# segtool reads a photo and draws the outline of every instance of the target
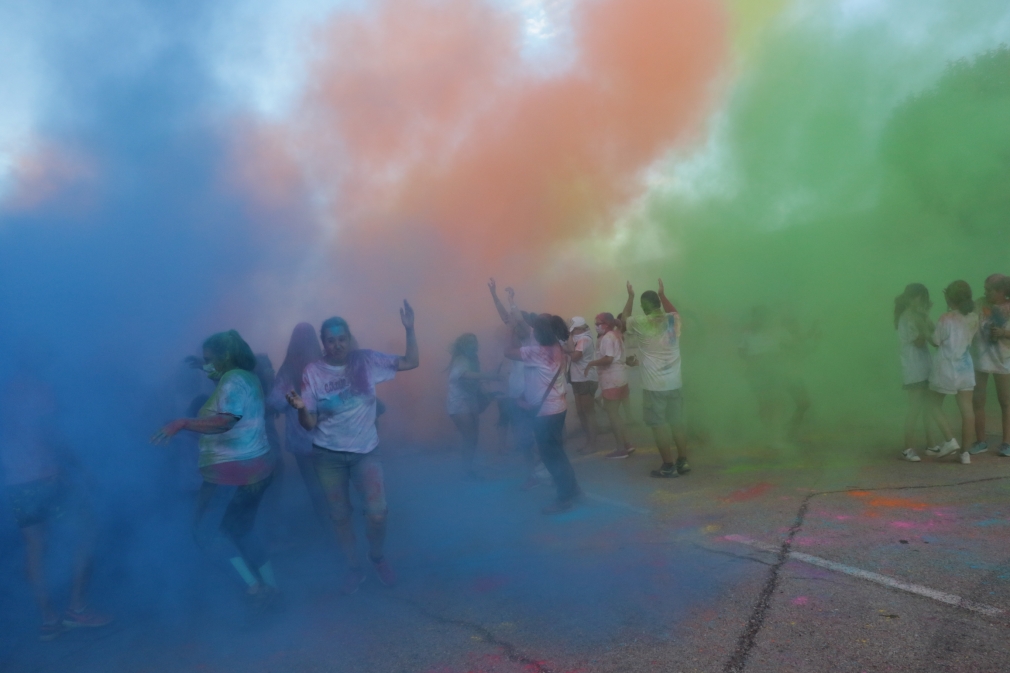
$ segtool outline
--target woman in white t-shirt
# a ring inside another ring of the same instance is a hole
[[[988,449],[986,430],[986,415],[985,410],[989,375],[993,378],[1001,411],[1002,442],[998,454],[1004,457],[1010,457],[1010,337],[1010,277],[994,273],[985,280],[985,296],[975,304],[981,323],[972,345],[972,354],[976,377],[976,384],[973,397],[975,417],[976,442],[969,450],[970,454],[982,453]]]
[[[486,407],[489,400],[481,391],[481,382],[499,380],[498,374],[481,372],[479,358],[479,343],[475,334],[465,333],[457,338],[450,349],[451,359],[448,376],[448,386],[446,406],[449,415],[461,436],[463,447],[464,470],[467,476],[474,478],[480,477],[475,468],[475,458],[479,440],[479,417]]]
[[[601,313],[596,316],[595,322],[598,338],[597,358],[589,362],[586,366],[587,371],[594,368],[597,372],[604,408],[616,441],[616,448],[605,456],[611,459],[626,459],[634,450],[628,439],[620,408],[629,398],[629,388],[626,368],[623,336],[616,318],[610,313]]]
[[[204,370],[217,387],[198,412],[197,418],[181,418],[168,423],[151,439],[155,443],[164,443],[180,431],[186,430],[200,434],[200,470],[204,481],[198,494],[194,526],[200,522],[219,484],[236,487],[220,525],[222,531],[233,543],[239,554],[231,562],[248,586],[248,593],[262,600],[271,598],[276,590],[271,563],[254,533],[255,518],[264,493],[272,480],[274,460],[266,433],[264,395],[254,371],[257,362],[253,352],[236,330],[214,334],[203,343]]]
[[[956,452],[962,448],[954,437],[948,420],[942,408],[945,395],[955,395],[962,421],[962,441],[964,447],[970,447],[974,430],[974,417],[972,399],[975,383],[974,366],[969,348],[979,325],[979,317],[974,311],[974,304],[970,287],[966,281],[958,280],[950,284],[943,292],[949,310],[941,316],[937,323],[931,341],[937,350],[932,359],[929,381],[932,414],[946,441],[942,445],[927,449],[927,456],[942,457]],[[960,455],[961,463],[970,464],[969,453],[965,449]]]
[[[595,416],[595,395],[598,385],[598,374],[596,369],[586,366],[595,359],[596,349],[586,321],[581,317],[573,317],[569,326],[570,336],[564,347],[571,361],[569,373],[579,420],[586,437],[585,447],[579,453],[590,454],[596,452],[596,438],[597,432]]]
[[[365,579],[353,526],[350,487],[351,481],[364,496],[369,557],[381,582],[387,586],[395,583],[395,574],[383,555],[387,512],[382,466],[373,453],[379,442],[376,426],[376,407],[375,384],[393,379],[397,373],[419,367],[419,355],[414,326],[414,311],[405,300],[399,316],[406,331],[406,352],[402,357],[359,348],[344,318],[333,317],[323,322],[320,332],[324,358],[305,366],[300,394],[292,390],[287,396],[289,404],[297,410],[299,423],[311,433],[313,458],[320,481],[327,495],[335,531],[348,563],[348,571],[343,587],[343,593],[352,594]]]
[[[554,514],[571,510],[580,492],[572,467],[564,450],[564,427],[567,409],[564,374],[568,361],[558,341],[558,336],[551,324],[550,316],[530,316],[534,340],[534,344],[522,346],[517,341],[505,354],[509,359],[522,361],[525,366],[526,383],[522,404],[529,414],[533,415],[533,429],[543,464],[551,475],[557,490],[556,501],[542,510],[546,514]]]
[[[904,426],[905,448],[902,454],[903,458],[911,462],[917,462],[921,460],[915,448],[916,428],[922,423],[926,447],[930,446],[930,415],[926,413],[929,375],[931,367],[931,359],[927,344],[935,329],[928,315],[931,305],[928,289],[920,283],[912,283],[907,286],[902,294],[896,297],[894,305],[894,323],[899,341],[903,385],[908,395],[908,405]]]

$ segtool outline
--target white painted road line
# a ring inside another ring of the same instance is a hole
[[[988,616],[998,616],[1004,614],[1005,610],[965,599],[958,596],[869,571],[864,570],[800,552],[789,552],[787,558],[849,575],[885,586],[929,598],[947,604],[959,607]],[[779,546],[761,542],[739,535],[728,535],[723,539],[747,545],[771,553],[777,554],[781,551]]]

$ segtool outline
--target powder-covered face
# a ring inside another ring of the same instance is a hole
[[[208,349],[204,349],[203,354],[204,364],[202,368],[209,378],[214,381],[220,380],[224,373],[224,364],[221,359]]]
[[[342,327],[339,326],[328,329],[322,333],[322,342],[324,354],[324,358],[329,364],[340,365],[345,363],[348,354],[352,348],[352,342],[350,333]]]
[[[998,280],[987,280],[984,287],[986,301],[991,304],[999,304],[1004,303],[1006,299],[998,287]]]

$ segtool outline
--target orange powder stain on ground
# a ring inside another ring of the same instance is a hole
[[[870,492],[862,491],[853,491],[848,494],[856,498],[865,499],[867,507],[876,508],[889,508],[906,509],[916,511],[922,511],[927,509],[931,506],[927,503],[896,497],[888,497],[878,496]]]

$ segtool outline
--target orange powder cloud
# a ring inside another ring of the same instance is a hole
[[[311,189],[323,194],[335,231],[328,251],[330,282],[312,290],[323,304],[354,322],[382,320],[373,338],[358,339],[377,348],[402,342],[393,312],[400,298],[410,296],[417,306],[424,372],[402,377],[403,416],[416,428],[418,418],[445,417],[441,411],[445,347],[463,330],[489,336],[498,322],[484,283],[493,274],[503,285],[514,283],[524,308],[585,316],[622,307],[624,271],[594,269],[589,260],[558,264],[558,250],[568,243],[605,229],[621,206],[641,191],[640,172],[672,146],[692,141],[716,96],[714,84],[728,56],[726,19],[717,0],[591,0],[573,8],[574,62],[561,73],[543,74],[522,57],[522,24],[517,16],[476,0],[382,0],[366,13],[334,16],[317,34],[318,57],[302,107],[285,125],[245,137],[241,171],[257,193],[276,201],[278,190],[302,191],[290,185],[290,166],[298,165]],[[614,293],[600,304],[601,284],[614,283]],[[497,366],[498,355],[487,354],[484,367]]]

